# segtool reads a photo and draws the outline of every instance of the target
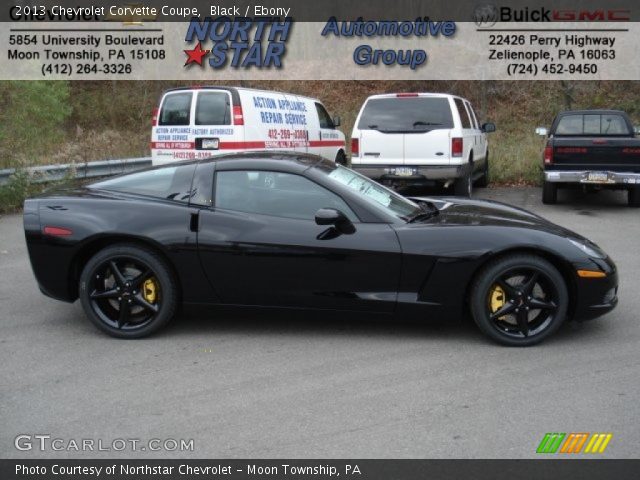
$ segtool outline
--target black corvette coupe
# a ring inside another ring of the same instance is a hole
[[[554,333],[566,318],[589,319],[610,311],[617,303],[617,270],[610,258],[591,241],[529,212],[495,202],[458,199],[406,198],[347,168],[311,155],[261,152],[227,155],[200,161],[174,163],[28,199],[24,206],[24,227],[32,266],[41,290],[50,297],[70,302],[80,299],[88,317],[97,327],[114,336],[126,338],[142,337],[157,330],[173,318],[179,304],[216,304],[389,313],[397,318],[456,318],[469,311],[480,329],[491,338],[506,345],[532,345]]]

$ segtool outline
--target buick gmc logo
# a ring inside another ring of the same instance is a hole
[[[586,22],[614,22],[631,21],[631,10],[606,8],[598,9],[587,9],[583,8],[571,9],[549,9],[544,7],[528,8],[530,7],[518,8],[505,6],[499,7],[493,4],[482,4],[475,8],[473,14],[473,20],[478,27],[485,28],[490,28],[498,22],[573,22],[577,21]]]
[[[492,27],[498,21],[499,17],[499,10],[497,6],[492,4],[486,4],[484,5],[479,5],[475,8],[473,16],[475,24],[479,27],[486,28]]]

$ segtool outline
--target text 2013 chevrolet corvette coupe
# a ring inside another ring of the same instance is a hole
[[[212,159],[167,165],[29,199],[24,205],[24,226],[32,267],[43,293],[71,303],[79,297],[90,321],[109,334],[125,338],[143,337],[159,329],[174,316],[179,303],[242,305],[389,313],[398,317],[455,318],[469,311],[480,329],[491,338],[506,345],[531,345],[554,333],[566,318],[589,319],[610,311],[617,303],[617,270],[610,258],[591,241],[526,211],[495,202],[457,199],[405,198],[349,169],[311,155],[262,152],[222,156]]]

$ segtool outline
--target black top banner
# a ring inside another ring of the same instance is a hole
[[[400,0],[392,2],[385,0],[356,1],[334,0],[313,1],[309,0],[251,1],[242,0],[169,2],[165,0],[148,0],[140,3],[114,0],[95,0],[91,2],[79,2],[75,0],[43,0],[35,2],[23,0],[5,3],[0,10],[0,21],[11,22],[32,21],[49,22],[82,21],[186,21],[193,17],[292,17],[295,21],[318,22],[326,21],[328,17],[334,16],[341,20],[371,19],[376,20],[410,20],[427,17],[433,20],[446,20],[481,23],[494,22],[565,22],[570,21],[597,22],[640,21],[640,9],[637,2],[626,0],[607,2],[591,0],[584,1],[560,0],[516,1],[492,0],[429,2],[422,0]]]

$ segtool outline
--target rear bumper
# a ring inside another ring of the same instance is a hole
[[[460,165],[386,165],[352,164],[350,168],[370,178],[377,180],[393,180],[415,182],[434,180],[439,180],[443,181],[460,177],[464,175],[469,167],[468,163]],[[404,172],[400,172],[399,169],[411,169],[410,173]]]
[[[606,173],[607,177],[606,181],[595,181],[589,179],[589,173],[600,172],[600,170],[583,170],[567,171],[549,170],[544,172],[545,177],[545,181],[555,183],[576,183],[602,185],[640,185],[640,173],[605,171],[601,173]]]

